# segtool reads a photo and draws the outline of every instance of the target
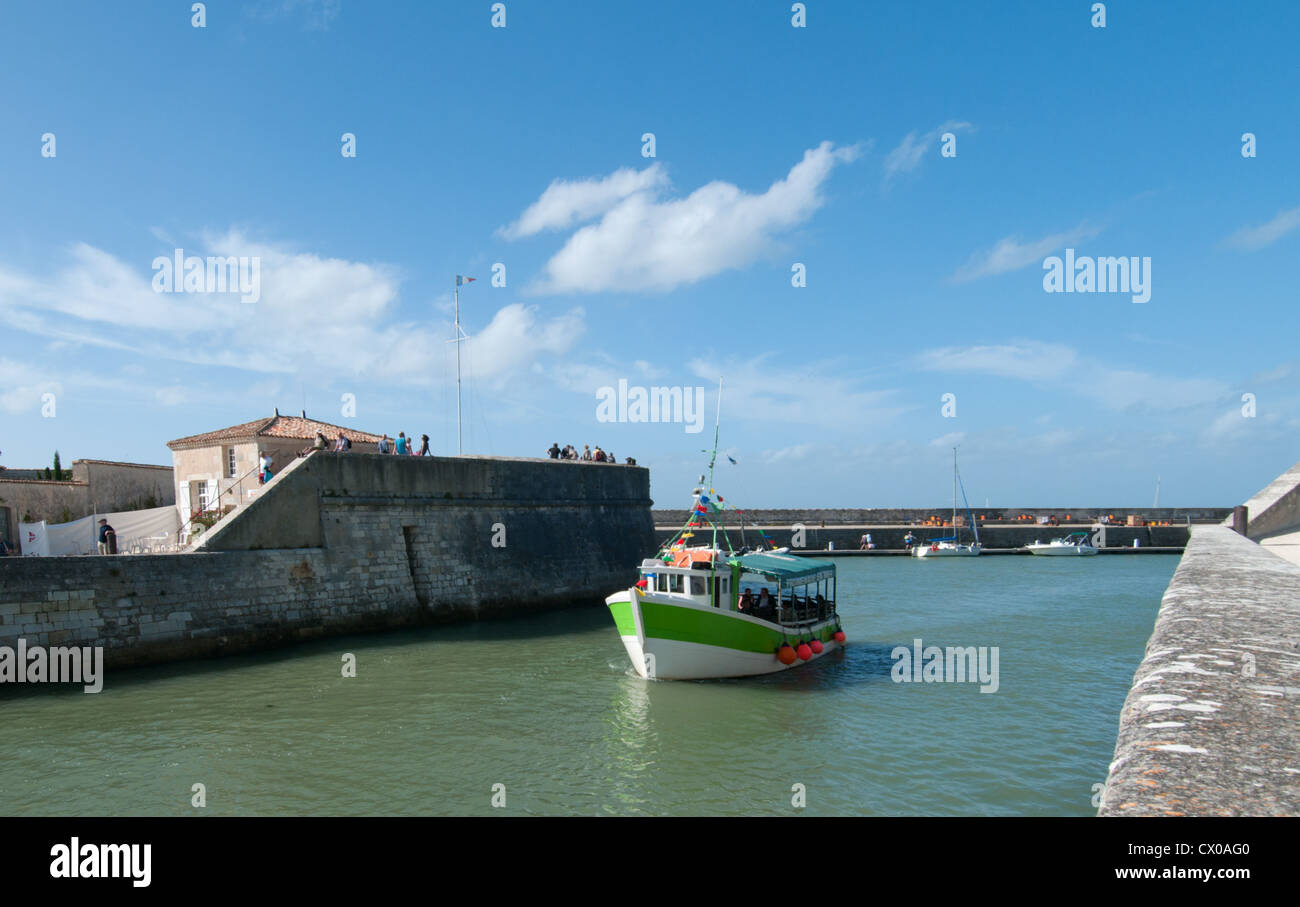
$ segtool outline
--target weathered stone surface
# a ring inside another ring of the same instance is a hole
[[[1163,598],[1152,637],[1122,711],[1117,744],[1099,815],[1300,815],[1300,569],[1225,527],[1194,527],[1188,547]]]
[[[635,581],[636,565],[654,547],[647,470],[640,468],[468,457],[449,466],[442,459],[315,454],[231,521],[231,532],[221,532],[222,550],[200,550],[189,554],[0,559],[0,645],[15,645],[17,637],[62,633],[63,645],[104,645],[109,667],[240,651],[288,643],[298,639],[601,602],[606,595]],[[314,535],[300,518],[304,508],[315,515]],[[320,544],[285,548],[310,536]],[[276,502],[294,512],[280,521]]]

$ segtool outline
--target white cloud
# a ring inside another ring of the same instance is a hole
[[[1250,380],[1262,383],[1270,383],[1282,380],[1290,376],[1295,370],[1292,363],[1284,363],[1274,368],[1254,375]]]
[[[1081,376],[1076,390],[1112,409],[1143,411],[1167,411],[1184,410],[1221,401],[1229,395],[1231,389],[1226,383],[1213,379],[1176,377],[1114,367],[1096,363]]]
[[[1211,441],[1223,440],[1243,433],[1248,424],[1248,420],[1244,417],[1240,408],[1233,408],[1217,417],[1204,432],[1205,439]]]
[[[516,222],[498,231],[504,238],[511,239],[530,236],[546,230],[565,229],[607,212],[621,201],[636,193],[650,192],[668,186],[667,174],[658,162],[641,171],[623,168],[606,177],[571,182],[560,179],[553,181],[536,202],[524,211]]]
[[[780,432],[781,426],[812,425],[840,429],[848,419],[855,428],[869,428],[886,424],[904,411],[895,401],[896,392],[892,390],[872,390],[841,376],[852,372],[828,362],[815,371],[802,363],[786,367],[777,353],[757,356],[723,360],[710,357],[692,360],[687,371],[702,381],[709,395],[708,412],[712,419],[718,376],[724,376],[722,417],[724,425],[731,420],[764,424]]]
[[[130,264],[83,242],[73,246],[66,261],[50,275],[34,275],[0,264],[0,323],[14,330],[73,344],[123,351],[154,360],[229,367],[257,373],[333,374],[368,377],[392,384],[427,386],[441,378],[437,364],[453,352],[451,321],[404,320],[400,312],[400,274],[390,266],[329,257],[253,240],[236,231],[204,239],[202,248],[185,248],[184,254],[259,257],[262,295],[256,304],[241,303],[237,294],[153,292],[151,260]],[[561,355],[584,328],[581,308],[550,318],[540,318],[533,307],[505,306],[467,346],[476,373],[491,378],[527,370],[539,357]],[[179,402],[173,393],[165,391],[158,402]],[[158,254],[170,258],[171,249],[160,249]]]
[[[599,222],[580,228],[550,260],[534,289],[541,292],[665,291],[748,265],[774,246],[776,235],[807,221],[824,203],[822,189],[835,165],[856,159],[861,152],[857,146],[839,148],[827,141],[805,152],[803,159],[762,194],[750,194],[729,183],[714,180],[681,199],[659,199],[660,182],[625,195],[606,208]],[[531,211],[539,211],[528,223],[552,225],[577,216],[579,201],[590,207],[610,202],[611,189],[589,187],[575,194],[569,184],[544,206],[545,196],[527,210],[512,229],[524,230]]]
[[[514,303],[500,309],[489,324],[475,335],[466,345],[468,374],[485,378],[499,378],[517,370],[521,356],[534,360],[541,352],[561,357],[570,351],[585,331],[584,311],[579,307],[549,321],[539,319],[537,307]]]
[[[1272,244],[1300,226],[1300,206],[1292,209],[1281,211],[1269,222],[1253,228],[1243,228],[1224,240],[1224,245],[1254,251]]]
[[[1026,242],[1017,237],[1006,237],[1000,240],[989,250],[972,255],[970,259],[954,273],[951,279],[955,282],[965,282],[1020,269],[1039,262],[1050,253],[1083,240],[1094,237],[1100,233],[1100,229],[1082,224],[1072,230],[1047,236],[1037,240]]]
[[[948,121],[918,138],[918,133],[914,131],[908,133],[900,143],[884,159],[884,179],[886,184],[900,174],[910,172],[919,166],[927,152],[939,153],[938,139],[946,132],[954,133],[971,129],[972,124],[962,121]]]
[[[0,411],[13,415],[38,411],[42,405],[42,396],[47,393],[54,393],[56,398],[62,395],[63,387],[62,382],[47,378],[44,370],[31,365],[6,359],[0,359]]]
[[[806,459],[816,451],[817,445],[810,443],[802,443],[782,448],[765,450],[761,452],[760,456],[763,462],[770,463],[792,462]]]
[[[977,372],[1031,381],[1057,378],[1078,367],[1078,357],[1074,350],[1063,345],[1034,341],[1025,341],[1013,344],[942,348],[923,352],[918,357],[919,368],[935,371]]]
[[[960,445],[966,437],[966,432],[951,432],[934,439],[929,442],[930,447],[949,449]]]
[[[1215,379],[1168,376],[1118,367],[1100,360],[1082,356],[1068,346],[1031,340],[1008,345],[943,348],[924,352],[917,357],[918,367],[932,371],[981,373],[1049,386],[1059,391],[1091,399],[1110,409],[1152,412],[1181,410],[1220,402],[1229,392],[1228,384]]]
[[[169,387],[159,388],[155,391],[155,399],[160,405],[170,407],[179,406],[190,402],[190,395],[187,389],[181,386],[174,385]]]

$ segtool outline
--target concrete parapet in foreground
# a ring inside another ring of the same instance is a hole
[[[1194,527],[1187,549],[1162,600],[1154,631],[1122,711],[1117,745],[1098,813],[1103,816],[1220,815],[1300,815],[1300,569],[1223,526]]]

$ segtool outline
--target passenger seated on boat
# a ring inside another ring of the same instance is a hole
[[[738,610],[744,612],[751,612],[754,608],[754,602],[750,590],[746,589],[741,595],[738,602]]]
[[[764,586],[759,594],[758,608],[762,610],[770,610],[773,606],[773,602],[768,589]]]

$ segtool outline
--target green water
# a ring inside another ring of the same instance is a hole
[[[1109,556],[1081,559],[991,557],[925,562],[902,558],[840,559],[839,586],[848,650],[783,674],[749,680],[650,683],[629,675],[626,654],[604,609],[580,609],[530,618],[320,642],[274,653],[107,674],[102,694],[10,688],[0,700],[0,815],[375,814],[756,814],[1091,815],[1092,784],[1102,782],[1114,747],[1119,712],[1177,558],[1172,556]],[[982,695],[975,683],[894,683],[889,651],[918,637],[928,646],[999,646],[999,690]],[[357,678],[340,676],[345,651],[357,657]],[[191,807],[193,784],[206,785],[207,808]],[[495,784],[505,785],[505,809],[490,805]],[[791,806],[796,783],[806,790],[806,809]]]

